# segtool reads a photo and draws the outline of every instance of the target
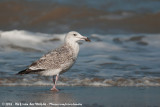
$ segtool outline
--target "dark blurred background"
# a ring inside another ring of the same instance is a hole
[[[134,33],[160,33],[160,0],[93,0],[37,0],[0,0],[0,30],[14,30],[12,29],[35,31],[35,32],[54,33],[58,33],[67,32],[71,30],[74,30],[86,33]]]

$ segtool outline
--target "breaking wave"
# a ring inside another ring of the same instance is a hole
[[[3,50],[1,49],[7,50],[11,50],[28,51],[43,51],[47,49],[53,48],[57,46],[56,44],[59,44],[59,43],[63,39],[65,35],[63,34],[51,34],[39,33],[35,33],[27,31],[21,30],[13,30],[11,31],[0,31],[0,49]],[[58,42],[58,43],[55,43],[53,46],[53,42],[57,42]]]
[[[151,78],[147,77],[139,78],[130,78],[128,79],[121,77],[110,79],[94,78],[90,78],[78,79],[80,78],[75,79],[71,78],[61,77],[57,84],[59,86],[89,86],[102,87],[119,86],[160,86],[160,78]],[[45,78],[41,77],[37,78],[33,78],[28,76],[27,77],[15,78],[1,78],[0,85],[3,86],[18,86],[16,85],[25,86],[42,86],[53,85],[51,78]]]

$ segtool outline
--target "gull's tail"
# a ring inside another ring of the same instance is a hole
[[[23,70],[17,73],[16,75],[21,75],[30,73],[28,71],[28,69],[24,69],[26,70]]]
[[[23,70],[17,73],[16,75],[18,75],[29,74],[31,74],[29,73],[34,74],[38,73],[45,70],[43,69],[32,70],[30,69],[26,69],[24,70]]]

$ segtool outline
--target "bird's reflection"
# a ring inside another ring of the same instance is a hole
[[[76,102],[75,98],[71,95],[73,94],[67,93],[57,93],[51,92],[48,94],[42,94],[42,97],[43,101],[48,102],[48,101],[56,103],[75,103]]]
[[[32,99],[31,102],[36,103],[46,103],[47,105],[47,107],[49,107],[55,105],[59,107],[59,106],[63,106],[60,104],[74,104],[72,103],[76,104],[77,102],[76,98],[74,98],[74,97],[71,93],[57,92],[47,91],[49,92],[41,92],[40,94],[40,92],[33,94],[35,93],[33,93],[28,96],[33,98],[30,99]]]
[[[75,104],[79,103],[75,95],[73,94],[72,93],[73,90],[72,89],[63,87],[65,89],[58,92],[49,91],[48,88],[49,87],[11,87],[11,89],[4,87],[2,87],[3,89],[0,94],[5,97],[1,98],[0,99],[3,102],[12,102],[14,106],[14,104],[22,104],[23,107],[23,104],[28,104],[29,107],[32,105],[29,104],[33,104],[32,106],[39,107],[52,107],[56,106],[53,104],[57,104],[56,107],[71,107],[66,105],[66,106],[60,104]],[[45,105],[40,105],[42,104],[47,104]]]

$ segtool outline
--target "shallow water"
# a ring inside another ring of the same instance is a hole
[[[8,104],[12,104],[12,106],[14,106],[21,103],[23,107],[24,104],[28,105],[32,104],[35,106],[40,107],[42,106],[53,107],[53,104],[65,104],[67,105],[64,107],[70,107],[66,104],[78,104],[80,105],[75,107],[80,107],[81,105],[84,107],[129,107],[155,107],[159,107],[160,103],[159,100],[160,96],[156,93],[159,93],[160,91],[159,87],[81,87],[83,86],[77,87],[58,87],[62,90],[61,91],[57,93],[47,90],[51,87],[47,86],[39,86],[41,87],[33,86],[26,86],[28,87],[22,86],[18,86],[12,87],[6,86],[8,87],[0,87],[0,95],[3,97],[0,97],[0,102],[2,106],[4,106]]]
[[[79,32],[83,35],[88,36],[92,41],[91,43],[81,42],[79,56],[74,66],[67,72],[61,75],[58,85],[73,86],[77,85],[92,86],[160,86],[160,43],[160,4],[160,0],[130,0],[132,1],[121,0],[121,2],[117,2],[116,0],[103,0],[97,2],[91,0],[83,1],[79,4],[72,0],[62,1],[64,0],[57,1],[53,0],[41,1],[26,0],[22,1],[18,0],[13,1],[9,0],[0,0],[0,13],[1,11],[0,23],[0,85],[52,85],[52,81],[50,77],[42,77],[35,75],[18,76],[14,74],[24,69],[34,61],[38,59],[43,55],[54,49],[63,43],[63,40],[66,33],[71,30],[75,30]]]

